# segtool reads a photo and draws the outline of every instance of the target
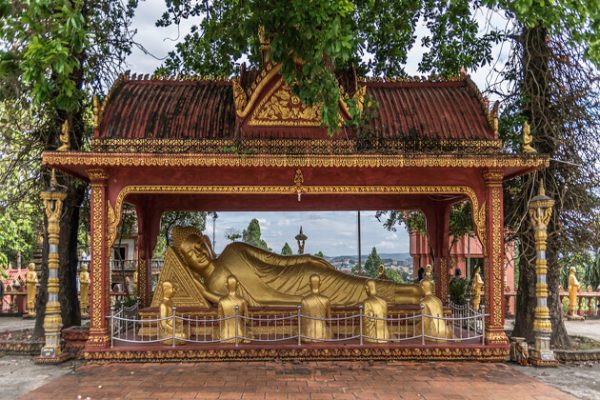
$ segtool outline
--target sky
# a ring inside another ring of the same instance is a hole
[[[321,251],[327,256],[354,255],[358,254],[357,223],[357,212],[257,212],[253,213],[239,212],[221,212],[216,220],[215,229],[216,251],[220,252],[229,241],[225,237],[226,233],[232,230],[242,231],[254,217],[260,222],[263,238],[273,251],[280,252],[285,242],[289,243],[293,250],[298,250],[294,238],[302,225],[304,233],[310,238],[306,241],[305,251],[312,254]],[[133,21],[133,28],[137,30],[136,39],[148,52],[135,48],[127,60],[127,69],[134,73],[151,74],[161,64],[161,60],[189,31],[192,22],[183,20],[179,27],[158,28],[154,25],[164,9],[164,2],[160,0],[140,2]],[[375,211],[361,211],[362,254],[368,254],[374,246],[379,253],[405,253],[409,251],[409,235],[403,227],[398,227],[397,232],[390,232],[374,217]],[[475,71],[469,71],[473,80],[482,89],[487,88],[495,79],[497,75],[494,71],[494,66],[489,66]],[[409,53],[409,59],[406,69],[409,74],[416,75],[418,63],[423,53],[422,47],[417,46]],[[499,26],[505,23],[500,15],[486,11],[478,13],[477,18],[482,22],[489,19],[492,25]],[[495,47],[494,53],[500,65],[506,58],[507,48]],[[206,233],[212,237],[212,220],[208,218]],[[424,28],[422,24],[417,30],[417,36],[423,36]]]

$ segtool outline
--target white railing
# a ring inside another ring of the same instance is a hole
[[[286,342],[301,345],[307,342],[340,342],[357,341],[362,346],[365,341],[377,343],[398,343],[406,341],[419,341],[424,345],[427,340],[452,342],[475,341],[479,338],[484,345],[485,329],[485,314],[482,307],[480,311],[476,312],[466,306],[464,312],[453,308],[452,317],[435,316],[426,314],[422,305],[420,311],[384,318],[378,318],[364,314],[361,305],[356,312],[345,312],[329,318],[321,318],[303,314],[300,305],[296,311],[262,315],[240,315],[237,306],[233,316],[226,317],[178,315],[174,306],[169,317],[142,319],[124,317],[122,310],[108,316],[111,333],[111,346],[118,342],[125,343],[161,343],[175,346],[191,343],[201,344],[234,343],[237,347],[245,343]],[[317,338],[303,334],[307,323],[314,324],[313,331],[324,330],[326,333]],[[442,337],[428,332],[423,322],[436,327],[435,332],[452,332],[452,337]],[[378,332],[383,321],[387,333]],[[365,332],[365,327],[373,327],[374,333]]]
[[[467,299],[467,303],[461,305],[453,303],[449,297],[448,303],[452,312],[452,315],[455,319],[453,323],[453,329],[461,328],[461,331],[466,330],[468,336],[472,331],[479,335],[485,336],[485,321],[477,318],[478,315],[485,315],[485,305],[481,302],[478,310],[474,310],[470,299]]]

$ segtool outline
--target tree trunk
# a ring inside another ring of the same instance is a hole
[[[520,95],[523,99],[523,113],[531,125],[534,136],[534,145],[538,152],[552,156],[556,153],[556,129],[561,129],[554,120],[555,112],[550,87],[552,76],[550,68],[551,50],[548,45],[546,28],[538,26],[531,28],[524,28],[521,37],[523,49],[522,65],[523,77]],[[520,273],[517,302],[515,328],[513,332],[514,336],[526,337],[530,341],[534,339],[533,324],[536,304],[535,287],[536,282],[535,265],[535,248],[532,225],[527,213],[527,205],[525,201],[519,207],[520,214],[525,216],[516,234],[521,246],[519,263]],[[559,286],[560,268],[558,264],[558,250],[560,246],[557,239],[557,229],[562,207],[558,201],[548,227],[548,245],[546,253],[548,269],[547,280],[549,292],[548,303],[552,325],[551,345],[559,348],[570,347],[571,343],[565,328],[562,313],[562,305],[559,299]],[[551,163],[550,167],[540,173],[545,185],[547,195],[558,200],[560,190],[552,176],[557,173],[557,163]],[[525,178],[523,186],[524,199],[529,199],[536,193],[539,184],[535,175]]]

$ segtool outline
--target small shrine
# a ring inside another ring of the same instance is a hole
[[[491,107],[465,73],[454,79],[367,79],[356,76],[340,76],[340,127],[332,137],[321,124],[319,106],[305,106],[282,81],[279,65],[267,61],[260,69],[241,68],[239,75],[231,79],[196,77],[162,78],[126,74],[120,77],[102,102],[95,100],[95,128],[91,151],[51,151],[43,153],[43,164],[89,182],[91,189],[90,327],[84,355],[91,360],[223,360],[289,358],[312,359],[453,359],[502,360],[508,356],[508,341],[504,331],[504,245],[502,181],[548,166],[548,159],[536,154],[505,154],[497,130],[497,107]],[[340,273],[324,260],[310,255],[278,256],[242,243],[233,243],[217,256],[208,237],[185,226],[175,229],[154,294],[150,285],[150,258],[157,239],[161,215],[168,211],[273,211],[394,210],[420,210],[425,214],[433,267],[420,284],[398,284],[385,279],[372,280]],[[482,308],[472,309],[460,320],[453,319],[453,305],[448,303],[448,283],[451,276],[448,243],[449,215],[453,203],[471,201],[474,223],[484,256]],[[132,319],[110,310],[110,256],[126,202],[135,208],[138,223],[137,254],[137,290],[140,300],[140,315]],[[360,125],[350,124],[349,98],[364,112]]]

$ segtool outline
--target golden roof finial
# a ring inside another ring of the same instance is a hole
[[[61,134],[59,135],[59,139],[61,144],[58,148],[57,150],[58,152],[62,152],[70,150],[69,139],[69,131],[70,129],[68,120],[65,120],[61,128]]]
[[[542,197],[546,196],[544,182],[543,178],[541,178],[539,183],[538,192],[538,196]]]
[[[530,132],[530,126],[528,122],[526,121],[523,126],[523,149],[525,153],[537,153],[537,152],[534,147],[533,149],[532,143],[533,141],[533,137]]]

